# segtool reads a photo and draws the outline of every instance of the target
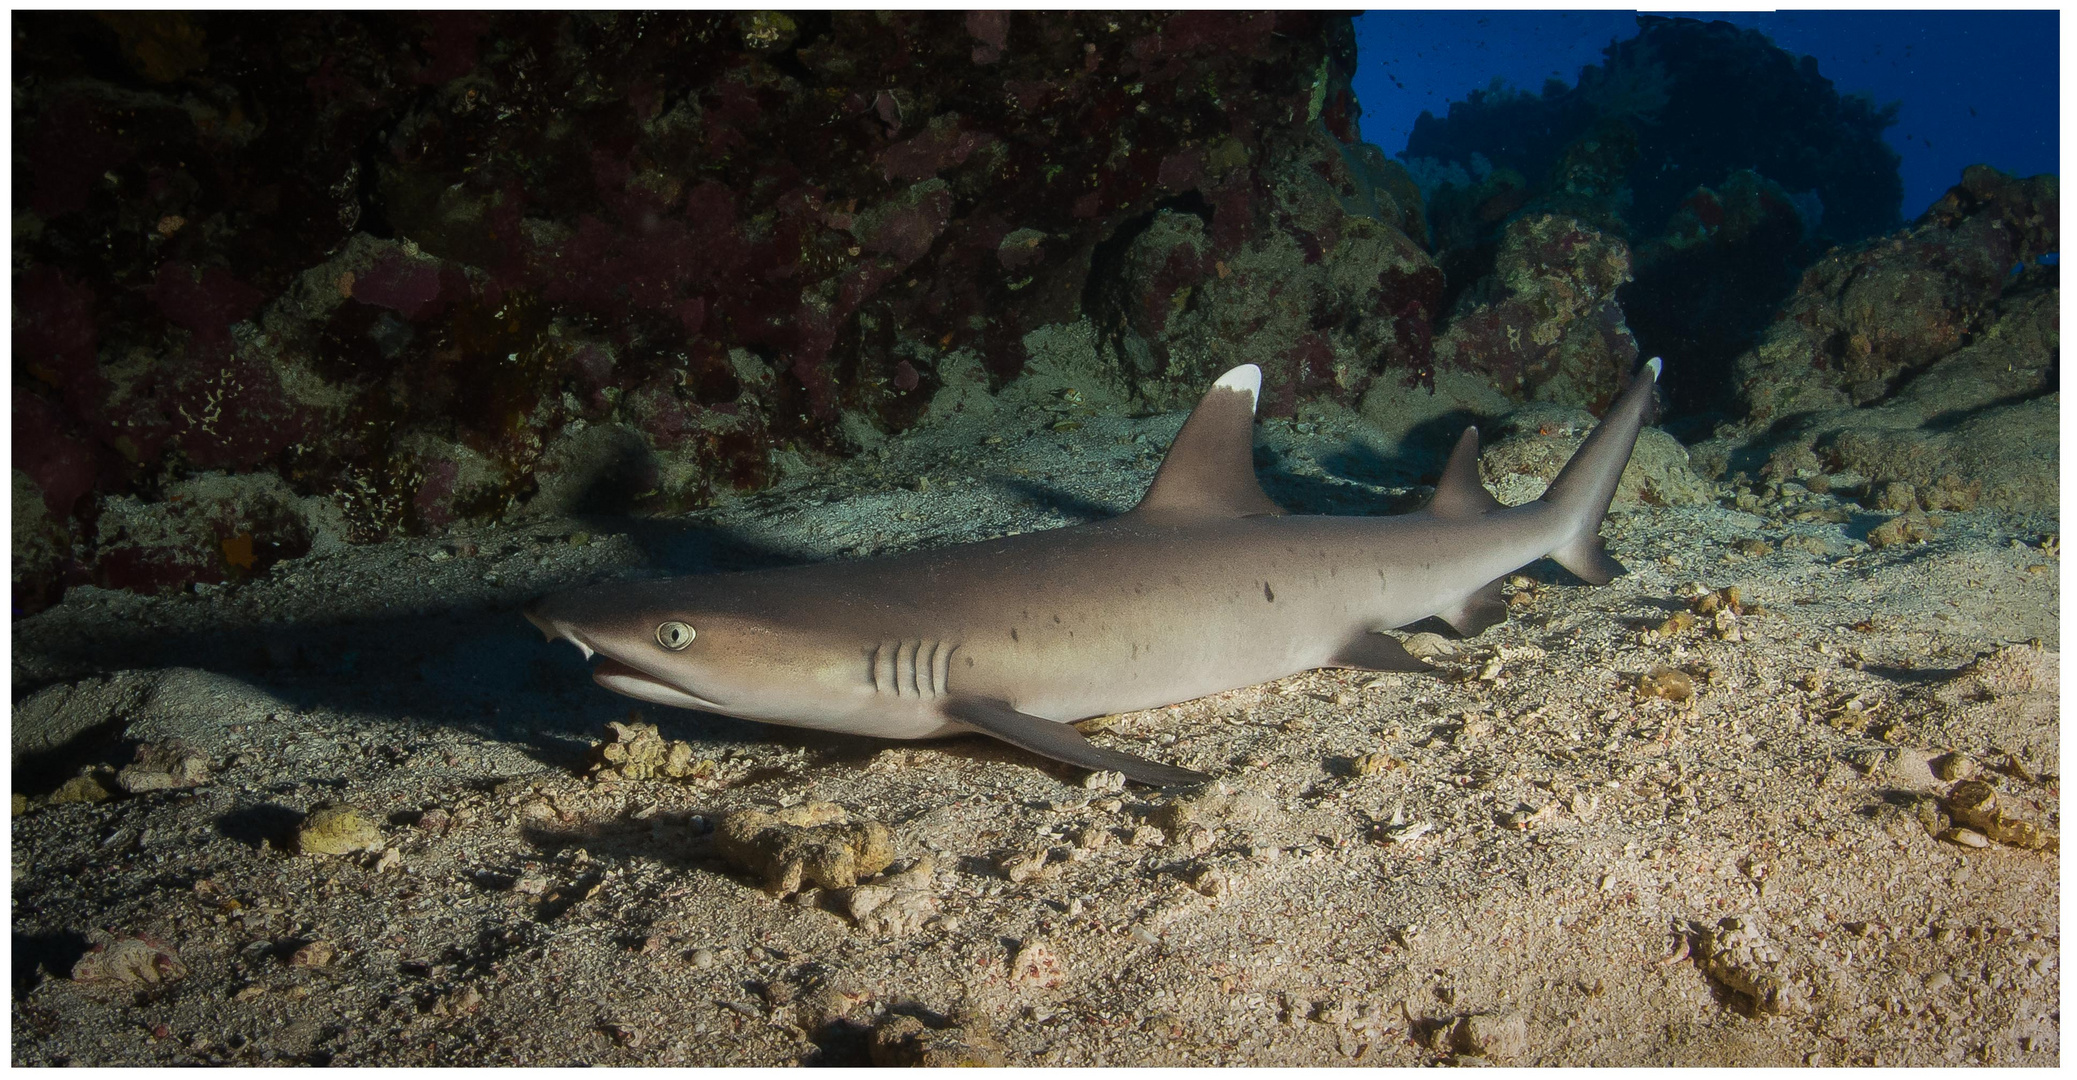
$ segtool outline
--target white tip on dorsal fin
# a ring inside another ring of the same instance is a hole
[[[1213,384],[1214,388],[1220,388],[1243,391],[1249,394],[1251,414],[1259,399],[1262,374],[1260,368],[1253,364],[1244,364],[1227,371]]]
[[[1662,360],[1658,357],[1654,357],[1645,362],[1644,366],[1648,369],[1654,382],[1658,380],[1660,376],[1662,368]]]
[[[1249,363],[1227,371],[1208,390],[1175,439],[1149,491],[1133,512],[1142,516],[1229,517],[1284,513],[1262,491],[1253,471],[1253,420],[1261,390],[1261,369]]]

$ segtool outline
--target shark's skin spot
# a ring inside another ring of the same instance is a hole
[[[1604,584],[1623,570],[1603,549],[1599,528],[1652,403],[1659,364],[1644,365],[1538,501],[1505,508],[1478,481],[1478,431],[1465,429],[1426,509],[1395,517],[1291,515],[1267,498],[1254,476],[1251,448],[1260,371],[1247,365],[1223,375],[1184,424],[1140,505],[1112,520],[903,555],[776,569],[601,585],[540,599],[524,613],[547,637],[568,639],[593,660],[598,684],[639,700],[818,730],[909,740],[978,731],[1042,756],[1160,786],[1204,782],[1204,774],[1091,744],[1069,724],[1082,718],[1158,707],[1291,675],[1312,666],[1399,672],[1430,670],[1384,631],[1438,616],[1466,636],[1482,632],[1508,614],[1498,582],[1532,561],[1547,556],[1589,584]],[[1061,633],[1021,642],[1021,625],[1041,625],[1029,605],[1006,626],[1004,617],[1041,599]],[[700,628],[679,652],[659,648],[655,630],[665,619]],[[1341,570],[1376,572],[1378,592],[1319,587]],[[1276,617],[1251,606],[1257,587]],[[1281,600],[1272,580],[1287,578]]]

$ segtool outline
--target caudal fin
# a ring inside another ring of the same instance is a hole
[[[1594,584],[1604,584],[1623,572],[1623,567],[1605,552],[1598,531],[1643,424],[1654,414],[1654,390],[1663,363],[1656,356],[1642,364],[1630,383],[1544,493],[1542,500],[1562,508],[1576,523],[1572,538],[1551,553],[1551,557],[1580,578]]]

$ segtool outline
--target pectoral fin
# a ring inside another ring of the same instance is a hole
[[[974,728],[997,739],[1039,755],[1094,770],[1118,771],[1129,779],[1154,786],[1180,786],[1207,782],[1212,778],[1196,771],[1162,764],[1092,744],[1072,726],[1021,713],[1000,702],[960,698],[945,708],[947,718]]]
[[[1471,637],[1506,619],[1508,608],[1502,592],[1502,579],[1495,579],[1476,591],[1455,609],[1438,613],[1462,637]]]
[[[1409,653],[1398,639],[1382,633],[1367,632],[1342,647],[1328,663],[1330,667],[1390,672],[1433,671],[1434,669]]]

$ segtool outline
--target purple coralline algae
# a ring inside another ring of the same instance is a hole
[[[1298,13],[674,13],[29,14],[16,20],[15,492],[41,511],[17,516],[16,613],[50,604],[68,581],[157,590],[236,578],[309,541],[277,508],[322,500],[349,541],[581,509],[669,512],[770,482],[778,453],[810,460],[854,451],[859,430],[900,431],[924,418],[949,357],[1000,384],[1020,374],[1033,330],[1092,319],[1148,404],[1169,403],[1227,357],[1212,348],[1238,333],[1239,355],[1264,365],[1272,411],[1317,394],[1353,402],[1380,368],[1425,369],[1443,281],[1419,245],[1419,194],[1404,172],[1361,142],[1348,85],[1354,38],[1346,17]],[[197,477],[278,479],[259,503],[210,502],[150,512]]]

